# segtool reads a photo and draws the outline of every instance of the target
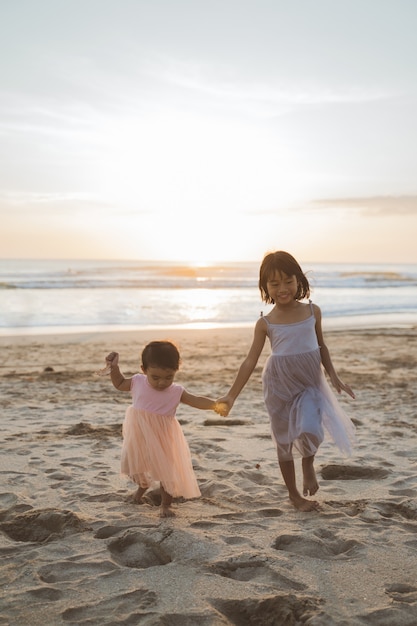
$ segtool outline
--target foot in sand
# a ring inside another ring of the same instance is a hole
[[[175,517],[175,513],[172,509],[170,505],[166,505],[162,504],[160,508],[160,514],[159,514],[161,518],[174,517]]]
[[[286,461],[279,461],[279,464],[286,487],[287,487],[290,500],[297,510],[308,511],[316,510],[320,507],[317,501],[310,501],[302,497],[297,488],[295,470],[293,459]],[[302,462],[304,485],[304,495],[311,495],[317,491],[318,486],[313,464],[314,460],[314,456],[312,456],[303,458]]]
[[[314,456],[310,456],[302,459],[303,483],[303,496],[313,495],[317,492],[319,488],[314,467]]]
[[[161,482],[160,488],[161,498],[160,517],[166,518],[167,517],[174,517],[175,514],[171,507],[172,502],[174,498],[166,491],[164,487]]]
[[[320,506],[317,501],[311,501],[304,498],[299,494],[290,494],[289,499],[296,509],[305,512],[307,512],[315,510],[319,510]]]
[[[142,498],[147,489],[147,488],[138,487],[137,491],[129,497],[129,501],[136,504],[142,504],[143,502]]]

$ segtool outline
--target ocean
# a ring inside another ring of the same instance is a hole
[[[259,263],[250,262],[214,264],[201,266],[152,261],[56,260],[0,260],[0,335],[53,333],[104,330],[169,328],[202,328],[244,326],[252,326],[261,313],[265,314],[272,308],[261,302],[258,286]],[[334,329],[346,327],[407,326],[417,325],[417,264],[338,264],[302,263],[311,285],[311,299],[321,307],[323,316],[323,328]]]

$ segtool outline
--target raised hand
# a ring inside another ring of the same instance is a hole
[[[113,366],[118,365],[119,359],[119,353],[115,352],[110,352],[108,356],[106,358],[106,363],[108,363]]]
[[[105,363],[106,363],[105,367],[95,372],[97,376],[106,376],[110,374],[113,365],[118,365],[119,355],[117,352],[111,352],[105,359]]]

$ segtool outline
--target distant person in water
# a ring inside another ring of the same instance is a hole
[[[139,486],[133,498],[136,503],[141,503],[144,494],[154,481],[160,481],[161,501],[160,517],[170,517],[174,515],[171,505],[174,497],[195,498],[201,495],[193,469],[189,447],[176,416],[176,408],[181,403],[200,409],[221,412],[221,408],[210,398],[189,393],[180,385],[173,382],[180,365],[180,355],[175,345],[168,341],[153,341],[146,345],[142,353],[141,372],[127,379],[119,369],[119,353],[111,352],[106,358],[106,362],[110,367],[111,380],[115,388],[121,391],[130,392],[132,396],[132,405],[127,409],[123,427],[123,441],[121,459],[121,472],[131,478]]]
[[[272,437],[276,445],[280,469],[292,503],[298,510],[307,511],[318,509],[318,502],[305,498],[315,494],[319,488],[314,467],[315,455],[324,438],[325,429],[342,452],[349,453],[354,439],[354,427],[351,421],[345,414],[329,386],[323,372],[323,366],[337,392],[344,391],[354,399],[353,390],[339,378],[332,363],[329,351],[323,339],[320,308],[311,302],[307,303],[300,302],[311,294],[308,280],[295,258],[286,252],[278,251],[266,255],[260,267],[259,286],[263,302],[275,305],[268,315],[262,317],[256,322],[252,344],[228,393],[217,401],[228,405],[228,413],[253,372],[268,336],[272,352],[265,365],[262,377],[264,397],[270,420]],[[293,453],[296,449],[302,458],[303,488],[302,496],[297,488]]]

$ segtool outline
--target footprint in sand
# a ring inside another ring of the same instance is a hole
[[[417,587],[408,584],[396,583],[398,584],[393,584],[387,587],[385,591],[394,601],[407,603],[411,604],[417,602]]]
[[[62,619],[66,622],[73,623],[78,626],[81,624],[108,624],[116,622],[109,622],[109,616],[117,614],[117,623],[123,624],[140,624],[141,616],[157,605],[157,597],[155,593],[146,589],[138,589],[133,591],[112,596],[108,598],[94,603],[67,609],[62,613]]]
[[[109,437],[122,437],[122,424],[119,423],[106,426],[95,426],[85,422],[81,422],[69,428],[65,431],[64,435],[69,436],[81,436],[101,439]]]
[[[125,497],[124,492],[121,494],[113,492],[108,493],[102,493],[94,495],[90,495],[83,498],[88,502],[125,502]]]
[[[212,605],[230,621],[229,623],[243,625],[250,624],[279,625],[304,623],[308,620],[321,613],[320,604],[320,600],[313,599],[310,597],[303,597],[292,594],[277,594],[272,596],[260,599],[254,598],[240,599],[213,600]]]
[[[394,605],[387,608],[375,610],[362,615],[357,616],[359,624],[368,624],[394,626],[416,626],[416,615],[415,606],[399,602],[395,602]]]
[[[128,529],[122,536],[110,541],[108,547],[113,559],[121,565],[132,568],[143,569],[156,566],[165,565],[171,562],[171,557],[163,550],[159,544],[153,541],[138,531]]]
[[[200,480],[199,484],[201,493],[204,498],[213,498],[217,497],[223,500],[233,501],[238,499],[242,500],[242,495],[238,488],[234,484],[229,481],[224,482],[220,482],[216,480]]]
[[[230,626],[230,622],[222,619],[217,612],[212,612],[208,613],[205,609],[203,613],[196,612],[194,609],[190,614],[185,613],[176,613],[158,614],[155,619],[144,623],[150,626]]]
[[[305,557],[309,557],[323,559],[345,559],[354,557],[362,547],[361,543],[351,539],[341,538],[329,531],[323,529],[314,532],[310,537],[304,533],[301,535],[292,534],[278,536],[272,546],[277,550],[293,553]]]
[[[190,524],[190,527],[204,530],[217,529],[224,527],[231,535],[223,537],[224,542],[231,544],[248,543],[248,539],[242,538],[241,532],[245,529],[251,529],[255,528],[259,531],[268,528],[268,524],[262,524],[261,519],[275,518],[280,516],[284,513],[279,509],[267,508],[256,511],[246,512],[248,511],[223,513],[215,515],[209,520],[199,520]],[[227,522],[226,526],[223,522]]]
[[[250,554],[246,556],[242,554],[235,558],[233,557],[225,561],[219,561],[210,566],[211,571],[223,577],[244,582],[255,582],[273,586],[275,588],[283,589],[302,590],[306,590],[306,585],[291,579],[275,571],[266,564],[265,560],[255,558]]]
[[[251,547],[256,549],[254,544],[247,538],[241,535],[231,535],[233,536],[224,537],[222,538],[224,542],[228,545],[236,546],[237,545],[242,545],[244,544]]]
[[[341,500],[336,501],[326,500],[326,505],[351,517],[354,517],[364,512],[368,504],[367,500],[362,499],[362,500],[345,501]]]
[[[398,516],[407,520],[417,520],[417,504],[414,499],[410,499],[399,503],[395,502],[386,502],[382,501],[376,503],[376,507],[377,507],[381,516],[386,518],[390,518]]]
[[[8,510],[15,505],[18,500],[18,499],[17,495],[11,492],[5,492],[0,494],[0,512],[6,511]]]
[[[100,527],[95,533],[93,537],[100,539],[106,539],[118,534],[123,531],[127,530],[128,526],[121,526],[113,525],[107,526],[108,525]]]
[[[248,512],[247,511],[237,512],[223,513],[212,516],[217,519],[234,520],[244,520],[242,521],[255,520],[261,518],[279,517],[283,515],[282,510],[275,508],[266,508]]]
[[[387,490],[389,494],[395,496],[399,496],[416,497],[417,494],[416,489],[412,488],[413,489],[398,489],[394,488],[394,489]]]
[[[76,515],[70,511],[66,510],[50,509],[42,509],[40,510],[31,510],[18,515],[0,524],[0,529],[12,539],[16,541],[31,542],[44,542],[53,540],[71,534],[83,532],[92,529]]]
[[[417,550],[417,539],[415,540],[414,540],[407,541],[403,544],[409,547],[414,550]]]
[[[63,595],[63,591],[50,587],[46,587],[42,586],[44,587],[40,587],[29,589],[25,592],[29,595],[34,599],[43,602],[52,602],[57,601],[61,599]]]
[[[119,569],[118,566],[109,560],[73,562],[68,560],[64,560],[51,563],[41,567],[38,571],[39,579],[46,583],[54,583],[74,581],[79,581],[86,579],[96,578],[101,575]]]
[[[222,530],[226,527],[222,522],[218,522],[211,520],[199,520],[190,524],[190,528],[194,528],[199,530],[214,531]],[[244,545],[249,546],[255,548],[255,544],[249,540],[246,536],[236,533],[220,537],[224,543],[228,545]],[[229,525],[227,525],[227,531],[231,530],[230,529]]]
[[[202,530],[209,530],[218,529],[222,527],[224,525],[220,522],[216,522],[211,520],[198,520],[198,521],[190,523],[190,528],[194,528]]]
[[[270,477],[257,469],[255,470],[243,470],[237,473],[239,479],[243,481],[245,480],[256,485],[270,485]]]
[[[213,473],[217,478],[219,480],[229,480],[234,478],[235,474],[234,472],[229,470],[223,469],[215,469],[214,468]]]
[[[51,469],[47,469],[43,472],[52,480],[59,481],[68,481],[72,480],[72,476],[69,473],[58,470],[55,468]]]
[[[28,465],[33,466],[38,466],[42,464],[42,459],[38,457],[30,457],[29,462],[28,460]]]
[[[389,475],[389,471],[381,468],[375,468],[363,466],[342,465],[334,464],[330,464],[321,468],[321,475],[324,480],[356,480],[360,479],[377,480],[385,478]]]
[[[404,477],[392,483],[389,492],[390,495],[399,496],[406,496],[411,498],[417,496],[417,477],[413,474],[406,477]]]

